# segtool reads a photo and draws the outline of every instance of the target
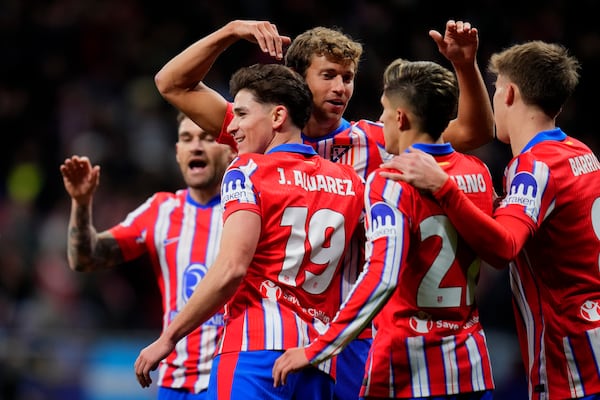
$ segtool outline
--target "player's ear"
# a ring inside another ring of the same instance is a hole
[[[397,127],[398,131],[402,131],[410,129],[411,124],[410,120],[409,115],[406,110],[400,107],[396,108],[396,119]]]
[[[175,154],[176,160],[179,164],[180,160],[178,149],[178,143],[175,143]]]
[[[513,83],[507,85],[505,98],[504,101],[506,105],[512,105],[514,102],[516,97],[520,96],[520,94],[518,88]]]
[[[288,111],[286,107],[282,105],[276,105],[273,109],[272,114],[273,128],[276,129],[280,128],[283,123],[287,120],[288,116]]]

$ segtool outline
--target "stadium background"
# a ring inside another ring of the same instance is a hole
[[[0,130],[3,142],[0,148],[0,400],[72,399],[77,400],[154,399],[156,388],[143,390],[137,386],[132,365],[138,352],[158,334],[161,321],[159,295],[151,270],[141,260],[111,272],[87,274],[71,273],[66,262],[66,232],[70,202],[62,186],[58,165],[70,154],[86,155],[102,167],[102,178],[94,206],[94,221],[99,230],[112,226],[155,191],[175,190],[183,185],[173,156],[176,137],[175,112],[157,93],[152,77],[168,59],[196,40],[233,19],[267,19],[277,24],[280,32],[293,37],[313,25],[338,26],[366,46],[354,89],[355,93],[345,117],[377,119],[380,114],[379,100],[383,67],[396,57],[437,61],[448,66],[427,34],[429,29],[443,30],[447,18],[471,21],[480,31],[479,63],[484,72],[490,54],[516,42],[533,39],[561,42],[583,63],[581,84],[559,119],[559,125],[569,134],[582,138],[599,154],[596,95],[599,89],[600,39],[597,17],[600,6],[595,0],[567,1],[543,1],[489,0],[453,2],[342,0],[261,0],[144,2],[140,0],[3,0],[0,6]],[[482,273],[479,295],[482,318],[488,337],[497,384],[496,399],[525,399],[523,372],[515,339],[507,275],[486,268]],[[240,66],[267,61],[252,44],[238,43],[222,55],[205,81],[227,96],[228,77]],[[475,151],[490,166],[498,187],[503,168],[510,156],[508,146],[495,142]]]

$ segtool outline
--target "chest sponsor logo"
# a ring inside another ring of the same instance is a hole
[[[183,298],[186,303],[188,302],[199,282],[203,279],[206,274],[208,269],[205,265],[199,263],[195,263],[189,265],[185,270],[183,274],[182,283]]]

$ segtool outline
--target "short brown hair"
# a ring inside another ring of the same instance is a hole
[[[292,121],[298,128],[302,129],[308,121],[312,111],[312,95],[305,81],[300,75],[289,68],[279,64],[257,64],[239,69],[232,77],[230,81],[230,92],[233,97],[242,89],[250,91],[258,103],[282,105],[287,108]]]
[[[391,100],[400,100],[415,116],[420,129],[428,134],[436,141],[448,125],[451,119],[455,118],[458,104],[458,88],[456,78],[452,72],[438,64],[428,61],[409,61],[401,59],[396,59],[385,69],[383,78],[384,94]]]
[[[548,43],[541,41],[532,41],[522,44],[514,45],[502,51],[491,56],[488,69],[492,73],[505,76],[519,87],[523,101],[527,104],[535,105],[541,108],[546,115],[553,118],[557,116],[564,104],[573,92],[578,82],[580,64],[575,58],[569,55],[567,49],[561,45]]]
[[[344,65],[352,63],[358,70],[358,64],[363,51],[362,44],[354,40],[349,36],[336,29],[321,27],[316,27],[302,33],[295,38],[287,50],[285,57],[285,64],[304,77],[306,76],[306,72],[312,61],[313,56],[324,56],[330,61]]]

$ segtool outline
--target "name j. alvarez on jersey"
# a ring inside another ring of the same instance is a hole
[[[282,185],[291,185],[299,187],[307,191],[321,191],[346,196],[355,196],[352,179],[342,179],[320,174],[308,175],[304,172],[299,170],[284,170],[284,168],[277,168],[279,175],[278,183]]]

